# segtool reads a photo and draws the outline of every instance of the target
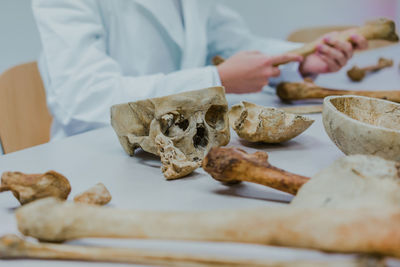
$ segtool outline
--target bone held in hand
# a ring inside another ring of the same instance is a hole
[[[335,89],[330,89],[319,86],[309,81],[303,82],[294,82],[296,83],[284,82],[280,83],[277,87],[277,94],[281,100],[285,101],[289,101],[311,99],[322,99],[325,97],[335,95],[355,95],[371,97],[387,100],[400,103],[400,90],[382,91],[358,91]]]
[[[309,180],[309,178],[291,173],[273,166],[268,161],[268,154],[264,152],[259,151],[252,154],[249,154],[242,150],[237,148],[230,148],[214,147],[209,152],[203,161],[203,169],[211,175],[215,179],[227,184],[231,184],[243,181],[251,182],[260,184],[295,195],[301,186]]]
[[[375,20],[366,22],[365,25],[355,28],[351,31],[347,30],[339,32],[335,37],[338,40],[347,41],[351,41],[351,36],[354,34],[359,34],[368,40],[385,40],[395,42],[399,41],[399,37],[396,33],[396,30],[394,21],[382,18]],[[288,54],[293,54],[300,55],[304,57],[315,52],[317,46],[321,41],[318,39],[314,41],[309,43],[297,49],[289,51]],[[213,59],[213,64],[218,65],[224,62],[224,59],[220,56],[215,56]],[[289,62],[283,61],[276,65],[285,64]]]
[[[239,210],[224,210],[191,212],[179,211],[175,212],[163,211],[131,211],[93,205],[63,201],[53,198],[46,198],[28,204],[16,210],[16,217],[19,229],[22,233],[42,240],[53,241],[61,241],[73,239],[94,237],[101,238],[137,238],[202,241],[235,242],[283,246],[316,249],[333,252],[354,253],[368,253],[400,257],[400,210],[393,206],[376,209],[365,208],[349,209],[310,208],[290,207],[267,207],[255,209]]]

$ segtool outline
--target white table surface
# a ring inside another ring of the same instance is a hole
[[[135,157],[129,157],[122,149],[112,128],[108,127],[71,137],[60,141],[38,146],[18,152],[0,156],[0,172],[9,171],[20,171],[30,173],[40,173],[49,170],[55,170],[65,175],[73,187],[69,198],[99,182],[104,183],[113,196],[110,206],[121,208],[149,210],[204,210],[250,208],[271,205],[282,205],[291,199],[289,195],[266,187],[249,183],[244,183],[231,187],[227,187],[214,180],[201,169],[196,170],[192,175],[183,179],[172,181],[166,181],[161,172],[158,158],[144,152],[138,152]],[[302,175],[311,176],[343,155],[330,140],[324,131],[320,114],[310,115],[316,122],[304,133],[292,140],[282,144],[271,145],[263,144],[253,144],[240,140],[233,132],[229,146],[238,146],[250,152],[260,150],[268,152],[273,165]],[[400,72],[398,67],[400,59],[400,45],[366,52],[356,55],[346,68],[336,74],[322,75],[315,82],[321,85],[333,88],[389,90],[387,89],[400,89]],[[72,244],[108,245],[171,250],[216,255],[214,254],[249,258],[298,259],[331,259],[331,257],[349,257],[345,256],[327,255],[319,252],[303,250],[254,245],[143,240],[115,240],[86,239],[72,242]],[[356,62],[361,65],[374,63],[380,55],[395,59],[395,66],[367,78],[360,84],[349,82],[344,72]],[[10,192],[0,194],[0,235],[18,232],[13,212],[20,205]],[[266,93],[247,95],[228,95],[228,103],[233,104],[243,100],[268,106],[282,106],[276,96]],[[30,260],[0,260],[0,266],[70,266],[72,262]],[[73,262],[77,266],[112,266],[116,264],[102,263]],[[391,261],[390,265],[397,265],[398,261]],[[304,101],[314,103],[319,101]]]

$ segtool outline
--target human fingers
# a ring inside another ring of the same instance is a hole
[[[339,50],[335,48],[325,44],[319,44],[317,47],[317,51],[321,54],[328,57],[337,62],[338,65],[343,66],[347,63],[347,59],[345,55]]]
[[[266,60],[266,64],[271,65],[278,65],[291,62],[301,62],[303,59],[303,57],[299,55],[295,54],[293,54],[287,53],[289,54],[285,54],[274,56],[269,57],[267,61]]]
[[[341,51],[345,56],[347,60],[350,59],[353,55],[353,47],[351,43],[350,42],[332,38],[329,36],[328,36],[324,38],[324,42],[330,46],[335,48]]]
[[[367,39],[363,36],[359,34],[352,34],[350,38],[353,44],[356,49],[366,49],[368,47],[368,43]]]
[[[337,61],[326,55],[319,53],[317,55],[321,60],[325,62],[326,65],[325,72],[333,72],[338,71],[341,67],[338,63]]]

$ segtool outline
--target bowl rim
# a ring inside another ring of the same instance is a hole
[[[400,107],[400,104],[398,103],[382,99],[370,97],[355,95],[341,95],[337,96],[328,96],[324,98],[323,104],[324,108],[327,107],[331,108],[334,112],[338,113],[340,116],[349,120],[372,128],[376,128],[377,129],[395,133],[400,134],[400,130],[396,130],[391,128],[384,127],[371,124],[358,120],[352,118],[346,114],[340,111],[332,104],[331,100],[337,98],[361,98],[368,99],[379,102],[384,102],[390,104],[394,104]]]

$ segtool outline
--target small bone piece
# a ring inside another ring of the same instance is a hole
[[[323,107],[323,105],[297,105],[299,106],[286,107],[278,108],[286,112],[296,114],[309,114],[318,113],[322,113]]]
[[[79,246],[45,243],[35,243],[24,240],[15,235],[7,235],[0,238],[0,259],[25,259],[70,260],[125,263],[170,266],[240,266],[259,267],[263,266],[268,267],[274,266],[287,267],[317,267],[321,266],[334,267],[341,267],[384,266],[384,260],[372,257],[344,257],[340,259],[334,257],[338,255],[325,255],[326,261],[321,260],[301,259],[278,259],[274,260],[262,259],[258,260],[237,258],[233,257],[183,253],[168,251],[164,251],[124,248],[100,247]]]
[[[278,143],[287,141],[297,136],[307,129],[314,121],[306,117],[289,113],[279,109],[260,106],[255,104],[243,101],[239,104],[233,105],[229,112],[229,121],[231,126],[240,137],[248,141],[255,142]]]
[[[330,89],[319,86],[312,82],[308,81],[302,82],[294,82],[296,83],[284,82],[280,83],[277,87],[277,94],[281,100],[285,101],[289,101],[309,99],[322,99],[328,96],[337,95],[355,95],[371,97],[389,100],[391,101],[400,103],[400,90],[386,91],[356,91],[336,89]]]
[[[203,169],[211,175],[214,179],[227,184],[232,184],[244,181],[261,184],[285,192],[295,195],[301,186],[307,182],[309,178],[291,173],[275,167],[268,162],[268,154],[264,152],[259,151],[252,154],[249,154],[242,150],[235,148],[212,148],[203,161]]]
[[[80,194],[79,194],[74,197],[74,201],[77,202],[90,204],[99,205],[105,205],[111,201],[112,197],[110,193],[104,185],[103,183],[99,183],[94,186]]]
[[[368,40],[385,40],[395,42],[399,41],[399,38],[396,33],[395,25],[394,21],[383,18],[380,19],[369,21],[362,26],[354,28],[353,31],[346,30],[338,33],[335,38],[339,40],[351,40],[351,36],[355,33],[359,34],[363,36]],[[318,39],[297,49],[288,52],[288,53],[300,55],[304,57],[315,52],[317,46],[321,41]],[[219,56],[213,57],[213,64],[218,65],[224,62],[223,58]],[[285,61],[280,63],[276,65],[284,64],[289,63]]]
[[[162,171],[167,180],[177,179],[185,176],[191,173],[196,169],[201,166],[201,160],[196,161],[192,161],[188,160],[184,154],[177,148],[173,145],[172,141],[160,133],[155,139],[156,145],[158,146],[159,152],[161,156],[162,167]]]
[[[66,200],[71,190],[71,187],[68,179],[61,174],[54,171],[49,171],[43,174],[26,174],[19,172],[5,172],[2,174],[1,181],[0,192],[11,191],[21,204],[22,205],[38,199],[51,196]]]
[[[358,82],[362,80],[366,75],[367,74],[372,72],[376,72],[384,68],[390,67],[393,66],[393,60],[384,58],[379,58],[378,63],[375,65],[369,66],[362,68],[355,66],[349,70],[347,72],[348,77],[353,81],[357,81]]]
[[[19,208],[16,212],[18,227],[22,234],[49,241],[61,241],[73,239],[94,237],[103,238],[142,238],[205,241],[250,243],[316,249],[332,252],[351,253],[365,253],[400,257],[400,230],[398,226],[400,222],[400,209],[391,207],[346,209],[288,207],[267,207],[247,210],[187,212],[130,211],[72,202],[61,201],[54,198],[47,198],[30,203]]]
[[[115,105],[111,109],[111,123],[117,135],[122,146],[129,155],[133,156],[136,149],[141,148],[145,151],[160,156],[163,160],[163,164],[168,164],[162,168],[168,177],[177,178],[189,173],[187,168],[174,169],[174,174],[165,171],[171,169],[170,155],[160,155],[164,151],[171,152],[172,146],[181,152],[186,157],[179,157],[179,166],[191,166],[198,165],[198,161],[202,161],[205,155],[211,147],[226,145],[230,139],[230,132],[228,120],[228,107],[223,87],[212,87],[204,89],[186,92],[168,96]],[[156,137],[161,134],[171,141],[156,142]],[[161,145],[168,145],[168,148],[160,149]],[[181,162],[186,158],[186,163]],[[178,164],[176,159],[173,164]]]

